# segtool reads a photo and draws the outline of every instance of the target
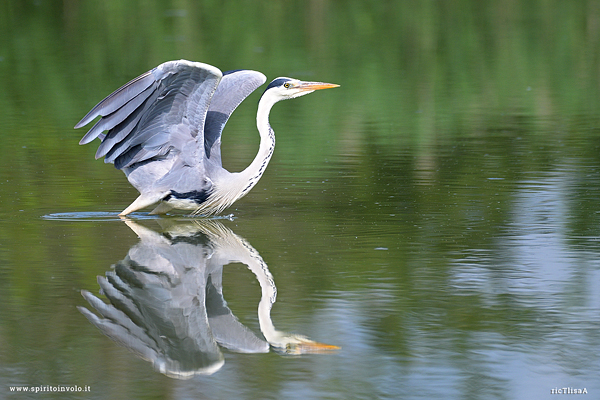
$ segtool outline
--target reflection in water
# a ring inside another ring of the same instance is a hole
[[[217,221],[192,221],[174,224],[162,235],[130,220],[124,221],[139,236],[140,242],[132,247],[125,258],[114,265],[114,270],[106,272],[106,277],[97,277],[102,293],[110,300],[108,305],[87,291],[82,291],[82,295],[101,316],[99,317],[83,307],[78,308],[91,322],[110,338],[152,363],[157,370],[170,377],[187,378],[197,374],[212,374],[222,367],[224,359],[219,346],[241,353],[267,353],[270,347],[283,354],[298,354],[328,352],[339,348],[315,342],[303,336],[276,331],[269,314],[276,299],[276,286],[266,264],[258,253],[250,244]],[[259,325],[266,341],[262,340],[240,323],[227,306],[222,293],[222,266],[234,262],[244,263],[256,276],[261,288],[261,298],[258,309]]]

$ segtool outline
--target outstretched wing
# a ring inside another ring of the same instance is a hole
[[[98,116],[102,117],[81,140],[79,144],[87,144],[99,136],[102,141],[96,153],[96,158],[105,157],[105,162],[114,163],[116,168],[121,169],[146,160],[167,155],[173,149],[182,152],[190,140],[195,140],[201,151],[204,140],[204,129],[207,112],[212,98],[222,76],[221,71],[215,67],[201,63],[179,60],[164,63],[124,85],[95,106],[74,128],[79,128],[86,125]]]
[[[220,148],[222,131],[230,116],[240,103],[257,88],[266,82],[266,76],[259,72],[250,70],[235,70],[224,73],[210,104],[206,118],[204,133],[204,145],[207,158],[221,165],[221,157]]]

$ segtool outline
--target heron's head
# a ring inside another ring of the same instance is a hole
[[[332,88],[338,87],[340,85],[320,82],[308,82],[286,77],[280,77],[273,80],[267,87],[263,95],[264,96],[271,96],[276,101],[294,98],[302,96],[311,93],[316,90]]]
[[[275,331],[267,340],[273,349],[280,354],[292,355],[311,354],[325,354],[334,352],[341,349],[339,346],[325,344],[313,341],[304,336],[295,334],[286,333],[279,331]]]

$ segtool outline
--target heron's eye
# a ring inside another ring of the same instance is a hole
[[[290,88],[291,84],[289,82],[285,82],[283,86],[286,88]]]

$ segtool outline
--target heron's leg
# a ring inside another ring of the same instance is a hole
[[[149,197],[141,195],[124,210],[118,215],[122,215],[120,216],[127,215],[138,210],[149,206],[159,201],[160,197],[159,198],[153,197]]]
[[[172,206],[165,202],[161,202],[157,207],[148,214],[154,215],[157,214],[165,214],[173,208]]]

